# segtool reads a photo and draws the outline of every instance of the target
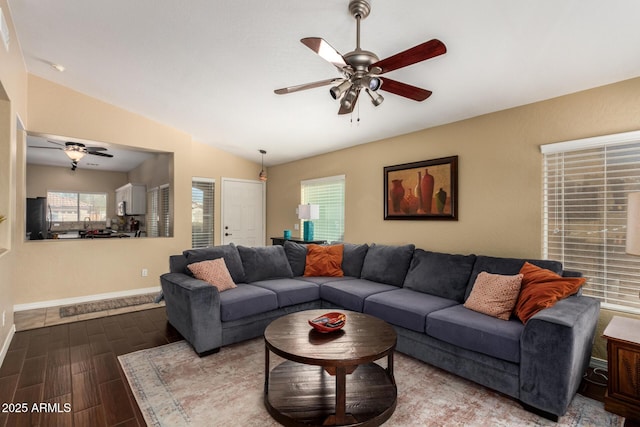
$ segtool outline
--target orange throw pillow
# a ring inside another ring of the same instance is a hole
[[[307,247],[306,263],[304,272],[304,276],[344,277],[342,266],[344,248],[343,244],[336,245],[322,246],[310,243]]]
[[[534,315],[543,309],[551,307],[558,301],[577,292],[586,281],[586,278],[580,277],[563,277],[549,270],[541,268],[527,262],[526,261],[520,271],[523,276],[520,294],[515,309],[515,313],[520,320],[525,323]]]

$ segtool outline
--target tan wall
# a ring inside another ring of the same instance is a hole
[[[175,209],[174,238],[109,239],[80,241],[62,241],[16,242],[15,268],[18,272],[13,288],[15,304],[27,304],[60,299],[159,286],[158,276],[168,270],[168,257],[191,246],[191,177],[198,176],[214,178],[218,184],[223,176],[244,179],[255,179],[259,165],[194,141],[185,133],[34,76],[29,76],[29,122],[27,130],[39,133],[60,135],[145,149],[153,149],[174,153],[174,201]],[[19,205],[17,229],[24,231],[24,207]],[[219,195],[216,204],[216,224],[219,224]],[[19,187],[17,199],[22,201],[26,195]],[[148,269],[149,277],[141,277],[142,268]],[[24,180],[24,176],[18,176],[18,181]]]
[[[267,228],[269,236],[281,236],[284,229],[292,229],[296,221],[295,209],[300,199],[300,180],[342,174],[346,175],[346,208],[345,240],[353,243],[372,242],[391,244],[414,243],[419,247],[436,251],[518,257],[541,257],[542,167],[541,144],[640,129],[640,78],[413,133],[270,168],[267,201]],[[387,166],[448,156],[459,155],[459,220],[454,222],[434,221],[383,221],[383,167]]]
[[[15,165],[16,151],[18,134],[17,129],[18,116],[25,124],[27,119],[27,77],[23,58],[17,42],[17,37],[9,11],[7,0],[0,0],[0,4],[8,26],[11,41],[9,51],[5,50],[4,46],[0,45],[0,214],[7,216],[7,220],[0,225],[0,315],[5,312],[5,325],[0,324],[0,352],[7,341],[13,324],[14,286],[14,275],[15,254],[12,231],[15,226],[15,218],[16,174],[18,169]]]

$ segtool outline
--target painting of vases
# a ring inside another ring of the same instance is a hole
[[[457,178],[458,156],[444,158],[384,167],[385,204],[384,219],[442,219],[457,220],[457,210],[458,206],[457,195],[458,191]]]

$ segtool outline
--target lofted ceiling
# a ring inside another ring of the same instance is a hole
[[[376,108],[362,95],[352,115],[336,115],[340,105],[328,95],[329,86],[285,95],[274,95],[274,89],[340,76],[336,69],[298,41],[304,37],[322,37],[342,54],[355,49],[355,21],[348,11],[348,0],[233,0],[196,0],[185,2],[162,0],[8,0],[28,72],[189,133],[195,139],[259,163],[259,149],[266,149],[265,165],[273,165],[389,137],[640,76],[640,3],[636,0],[540,0],[536,1],[514,0],[371,0],[371,13],[362,23],[362,48],[374,52],[382,59],[436,37],[447,45],[447,54],[387,74],[389,78],[434,91],[432,97],[420,103],[383,92],[386,101]],[[54,70],[52,63],[66,67],[64,73]]]

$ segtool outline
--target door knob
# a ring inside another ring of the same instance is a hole
[[[233,234],[229,233],[225,233],[225,236],[230,236]]]

